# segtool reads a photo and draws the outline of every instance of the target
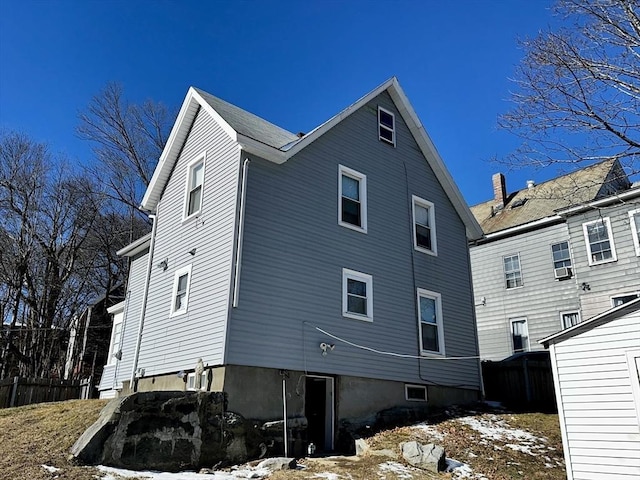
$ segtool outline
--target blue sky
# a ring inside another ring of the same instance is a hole
[[[491,175],[497,171],[506,172],[509,191],[524,188],[526,179],[544,180],[555,176],[555,171],[508,170],[489,161],[515,149],[518,139],[496,127],[497,116],[507,110],[514,69],[523,54],[516,39],[530,37],[554,23],[549,0],[302,1],[140,1],[0,0],[0,128],[24,132],[77,162],[91,162],[90,146],[75,136],[78,114],[110,80],[121,83],[130,102],[152,99],[177,108],[192,84],[294,132],[307,132],[395,74],[469,204],[474,204],[491,198]]]

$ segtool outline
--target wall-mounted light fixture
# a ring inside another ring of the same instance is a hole
[[[168,268],[168,260],[166,257],[165,259],[158,263],[156,266],[164,271],[166,271]]]
[[[191,249],[188,253],[193,256],[196,254],[196,249],[195,247]]]
[[[122,358],[122,350],[119,350],[113,354],[113,357],[117,359],[117,360],[121,360]]]
[[[324,343],[320,343],[320,347],[323,356],[326,356],[328,351],[333,351],[335,347],[335,345],[333,344],[329,344],[322,342]]]

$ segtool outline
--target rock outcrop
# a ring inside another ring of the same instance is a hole
[[[99,418],[78,440],[72,448],[72,454],[79,462],[87,464],[101,464],[130,469],[151,469],[175,471],[219,464],[240,463],[265,453],[260,428],[240,416],[226,411],[226,394],[221,392],[180,392],[156,391],[137,393],[111,401],[103,410]]]

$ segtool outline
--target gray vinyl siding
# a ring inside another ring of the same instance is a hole
[[[144,368],[146,376],[194,368],[199,357],[207,365],[220,365],[223,361],[229,298],[240,157],[240,151],[237,145],[202,108],[197,116],[161,198],[158,208],[157,233],[143,336],[138,367]],[[207,155],[205,165],[202,210],[198,217],[183,221],[188,164],[205,151]],[[175,272],[188,265],[192,267],[187,313],[170,317]],[[157,266],[165,258],[169,264],[165,272]],[[195,248],[195,256],[188,253]]]
[[[638,208],[637,200],[620,205],[591,210],[568,218],[568,224],[572,240],[575,262],[576,277],[580,285],[584,282],[589,285],[589,290],[580,291],[580,300],[584,320],[603,312],[612,307],[611,300],[612,296],[640,293],[640,258],[636,254],[630,225],[628,212]],[[590,266],[588,260],[587,247],[584,237],[582,224],[601,218],[610,218],[613,240],[617,256],[616,261]]]
[[[441,293],[442,299],[446,356],[477,356],[468,252],[464,226],[386,92],[350,116],[281,166],[254,157],[249,165],[242,268],[238,308],[232,309],[226,363],[425,383],[479,387],[478,364],[476,360],[417,360],[382,355],[356,348],[316,331],[317,326],[345,340],[380,351],[412,355],[419,355],[416,289],[421,288]],[[338,165],[353,169],[367,176],[368,230],[366,234],[338,225]],[[342,317],[342,268],[373,275],[373,323]],[[411,202],[412,193],[435,204],[438,256],[431,256],[413,249]],[[377,105],[396,113],[397,148],[377,140]],[[335,344],[335,349],[323,357],[318,346],[322,342]]]
[[[562,329],[560,312],[579,310],[577,287],[575,278],[560,280],[554,279],[554,269],[551,246],[556,243],[569,240],[569,233],[566,224],[558,224],[523,234],[472,247],[470,252],[473,276],[480,354],[483,359],[492,360],[500,360],[511,355],[513,351],[511,331],[511,319],[525,317],[527,321],[530,350],[544,349],[537,341]],[[523,286],[518,288],[506,289],[503,257],[519,254]],[[482,305],[483,296],[486,304]]]
[[[127,381],[131,378],[140,318],[144,288],[147,270],[149,251],[147,250],[131,258],[131,262],[121,337],[122,359],[115,364],[115,387],[120,387],[123,381]]]
[[[640,422],[637,405],[640,399],[633,390],[633,383],[638,381],[636,366],[630,363],[627,354],[640,355],[640,311],[636,311],[552,345],[551,351],[563,438],[569,478],[574,480],[611,479],[628,479],[640,477]]]

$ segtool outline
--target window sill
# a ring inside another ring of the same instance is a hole
[[[415,245],[414,244],[414,249],[419,252],[427,254],[432,256],[437,257],[437,251],[433,250],[429,250],[423,247],[422,247]]]
[[[183,217],[181,222],[182,226],[193,221],[197,222],[200,217],[201,214],[201,210],[198,210],[198,211],[194,213],[187,217]]]
[[[343,317],[362,321],[367,322],[373,322],[373,320],[372,316],[361,315],[353,313],[345,312],[343,312],[342,315]]]
[[[589,262],[589,266],[595,266],[604,264],[617,262],[617,258],[613,258],[609,259],[595,262]]]
[[[185,315],[187,312],[186,308],[185,310],[181,310],[172,312],[171,311],[170,318],[177,317],[183,315]]]
[[[340,221],[339,220],[338,225],[360,233],[367,234],[367,229],[362,227],[359,227],[355,225]]]
[[[421,358],[422,357],[429,358],[442,358],[445,356],[444,352],[426,351],[422,350],[420,353]]]

